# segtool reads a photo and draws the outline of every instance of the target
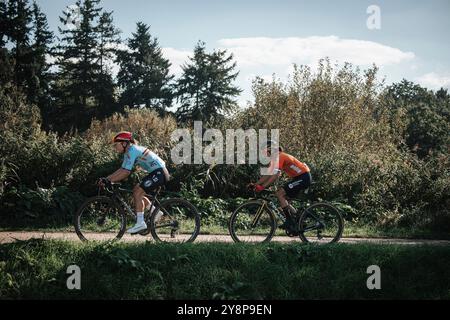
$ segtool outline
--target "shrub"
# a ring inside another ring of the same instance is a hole
[[[172,133],[177,127],[175,119],[169,115],[162,118],[154,111],[147,109],[126,109],[124,114],[116,114],[100,122],[97,120],[93,121],[90,128],[84,134],[85,140],[90,141],[100,139],[104,142],[105,147],[110,142],[113,135],[118,132],[123,130],[133,132],[140,144],[147,146],[153,150],[163,158],[168,161],[170,155],[170,151],[172,144],[170,137]]]
[[[256,79],[253,86],[255,104],[224,120],[218,127],[223,132],[228,128],[280,129],[281,142],[287,152],[310,165],[315,183],[311,196],[313,200],[321,199],[338,203],[345,211],[346,218],[367,225],[393,227],[424,227],[443,230],[450,228],[450,177],[447,137],[442,136],[448,123],[448,95],[443,92],[418,97],[421,108],[405,109],[403,104],[410,105],[423,90],[412,90],[412,98],[408,95],[410,84],[385,92],[377,81],[375,66],[363,72],[349,64],[334,68],[324,59],[315,73],[303,66],[294,68],[294,72],[287,85],[276,79],[270,82]],[[175,165],[170,160],[172,146],[171,135],[178,125],[172,116],[161,117],[149,109],[127,109],[124,114],[116,114],[102,121],[93,121],[89,129],[81,135],[76,132],[61,136],[40,130],[41,119],[37,107],[27,104],[23,95],[10,85],[0,87],[0,125],[5,143],[0,145],[0,209],[18,219],[34,215],[58,218],[50,212],[60,207],[58,191],[61,187],[68,194],[88,196],[96,192],[96,180],[113,172],[121,165],[121,155],[115,153],[109,143],[111,136],[119,130],[128,130],[134,132],[139,142],[158,153],[166,162],[173,177],[168,186],[168,191],[179,191],[196,205],[204,215],[204,222],[223,224],[242,198],[253,196],[245,186],[259,178],[259,165]],[[411,125],[411,119],[420,118],[428,97],[433,97],[433,112],[419,127]],[[424,150],[436,150],[418,158],[414,150],[410,150],[415,131],[420,133]],[[129,187],[138,182],[142,173],[135,171],[125,183]],[[439,130],[431,130],[433,136],[421,136],[432,123],[439,124]],[[406,94],[408,99],[394,100],[397,94]],[[396,104],[393,112],[390,108],[393,100]],[[431,140],[433,147],[426,147]]]
[[[46,226],[65,226],[72,223],[73,215],[84,199],[80,193],[73,191],[64,186],[54,187],[46,189],[38,187],[34,190],[21,186],[19,189],[12,188],[6,192],[3,198],[2,208],[0,208],[1,216],[0,222],[2,227],[19,226],[27,227],[31,225]]]

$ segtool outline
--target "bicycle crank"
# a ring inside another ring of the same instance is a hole
[[[299,235],[299,232],[297,230],[287,229],[285,231],[288,236],[291,237],[295,237]]]
[[[171,230],[171,238],[175,238],[175,234],[177,230],[178,232],[179,226],[179,225],[178,221],[174,221],[173,224],[173,226]]]
[[[322,232],[323,231],[319,230],[317,232],[317,236],[318,240],[322,240],[323,239]]]

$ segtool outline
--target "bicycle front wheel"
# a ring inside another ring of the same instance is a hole
[[[149,220],[150,226],[150,230],[154,239],[163,242],[193,242],[196,238],[200,231],[200,216],[195,206],[186,200],[185,199],[173,198],[161,202],[161,206],[153,212]]]
[[[276,221],[272,211],[268,209],[264,202],[258,200],[254,200],[243,204],[236,209],[230,217],[229,228],[230,235],[235,242],[251,242],[255,243],[262,242],[269,242],[272,238],[276,229]]]
[[[126,218],[123,209],[114,202],[111,198],[103,196],[98,196],[87,199],[76,212],[74,222],[75,230],[78,236],[83,241],[102,240],[119,240],[123,235],[126,228]]]
[[[343,230],[343,219],[338,209],[327,203],[317,203],[305,209],[299,219],[299,235],[302,241],[321,244],[336,242],[341,238]]]

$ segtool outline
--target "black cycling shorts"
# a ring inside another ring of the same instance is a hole
[[[155,170],[150,173],[145,177],[143,179],[139,186],[148,194],[152,194],[157,188],[165,184],[166,180],[163,169],[160,168]]]
[[[310,172],[308,172],[300,175],[294,178],[290,181],[288,182],[282,187],[285,191],[288,197],[293,198],[298,194],[300,190],[308,188],[311,184],[312,178]]]

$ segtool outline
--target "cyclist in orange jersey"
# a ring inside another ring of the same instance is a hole
[[[297,195],[300,190],[305,189],[310,186],[312,179],[309,167],[304,163],[295,158],[295,157],[284,152],[282,147],[275,141],[271,141],[269,140],[263,148],[263,152],[272,159],[268,170],[269,174],[261,177],[255,184],[251,184],[254,188],[256,192],[260,192],[269,186],[277,180],[283,171],[292,179],[276,191],[276,195],[286,217],[286,222],[279,227],[285,229],[295,223],[291,215],[296,214],[296,210],[290,205],[286,199],[286,196],[293,198]]]

